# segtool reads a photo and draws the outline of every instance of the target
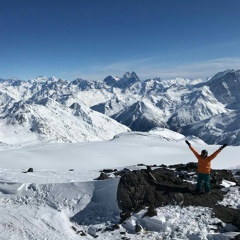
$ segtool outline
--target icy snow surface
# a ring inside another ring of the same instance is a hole
[[[167,206],[157,209],[158,213],[156,217],[143,217],[146,210],[140,211],[120,225],[120,229],[112,231],[103,231],[106,227],[119,222],[119,210],[116,200],[116,194],[119,177],[101,181],[92,180],[100,175],[99,170],[106,168],[116,168],[120,170],[125,167],[132,169],[140,168],[135,165],[139,163],[150,164],[164,164],[187,163],[196,160],[186,145],[184,136],[165,129],[158,129],[154,132],[148,133],[133,132],[117,135],[114,139],[107,141],[90,142],[71,144],[49,144],[37,143],[20,146],[12,145],[0,146],[1,155],[0,174],[0,239],[7,240],[35,239],[40,240],[62,239],[60,240],[93,239],[98,235],[98,239],[120,239],[124,237],[132,239],[229,239],[236,235],[235,229],[227,224],[223,224],[228,233],[215,233],[219,219],[211,217],[211,209],[200,207],[191,207]],[[212,163],[212,168],[219,169],[236,168],[239,164],[240,147],[227,146]],[[221,204],[236,208],[240,208],[239,195],[239,188],[226,181],[223,183],[227,192],[226,197]],[[199,152],[204,148],[211,152],[215,151],[220,146],[212,145],[207,145],[195,138],[187,137]],[[134,231],[136,224],[140,224],[144,228],[137,235]],[[29,167],[33,167],[33,172],[25,172]],[[86,236],[80,236],[83,231]]]

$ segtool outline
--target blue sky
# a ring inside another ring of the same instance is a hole
[[[177,77],[192,78],[204,78],[213,76],[217,72],[229,69],[240,69],[240,16],[239,12],[240,6],[240,0],[124,0],[0,0],[0,78],[6,78],[15,77],[26,80],[42,75],[49,77],[53,76],[69,80],[78,78],[100,80],[109,75],[116,76],[121,76],[126,72],[135,71],[142,80],[154,77],[165,79]]]

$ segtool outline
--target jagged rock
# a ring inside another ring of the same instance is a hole
[[[130,170],[126,168],[123,169],[114,173],[115,176],[122,176],[126,173],[131,171]]]
[[[117,229],[120,229],[120,225],[118,224],[113,224],[115,225],[108,226],[103,230],[106,231],[113,231]]]
[[[137,224],[136,223],[135,230],[136,234],[137,233],[142,231],[143,229],[143,227],[141,225]]]
[[[101,171],[101,172],[108,173],[116,172],[118,170],[116,169],[104,169],[102,170]]]
[[[90,226],[88,229],[88,234],[94,237],[95,238],[99,235],[96,234],[97,230],[95,226]]]
[[[121,216],[122,220],[127,218],[127,216],[131,216],[131,212],[136,212],[147,207],[160,207],[166,205],[196,206],[200,206],[212,208],[216,217],[220,218],[223,222],[232,224],[238,227],[237,217],[240,216],[240,210],[236,209],[231,209],[220,205],[216,205],[218,202],[223,200],[225,192],[220,189],[224,187],[220,185],[223,179],[238,183],[231,171],[225,170],[213,170],[211,174],[212,182],[210,195],[202,194],[194,194],[195,185],[180,178],[176,169],[180,170],[189,169],[191,172],[194,167],[195,169],[195,164],[189,163],[184,166],[182,165],[178,167],[174,166],[174,170],[163,168],[158,168],[153,170],[148,165],[146,171],[145,169],[128,172],[121,177],[119,183],[117,191],[117,197],[118,205],[122,212]],[[198,174],[195,172],[194,177]]]
[[[182,205],[184,202],[184,197],[182,193],[177,193],[173,195],[174,200],[175,200],[177,205]]]
[[[197,169],[197,162],[192,162],[185,164],[180,164],[172,165],[168,166],[171,168],[175,168],[176,170],[176,171],[180,172],[178,171],[195,171],[196,173]]]
[[[238,227],[239,231],[240,229],[240,212],[238,212],[238,213],[234,215],[233,219],[234,223],[235,226]],[[240,235],[239,236],[240,238]]]
[[[143,217],[147,216],[150,217],[157,216],[157,212],[156,208],[152,205],[148,208],[148,210],[144,215]]]
[[[155,205],[153,206],[158,207],[169,203],[169,199],[173,200],[173,198],[168,196],[171,191],[180,192],[192,192],[193,188],[192,184],[185,182],[181,179],[175,176],[175,174],[173,170],[163,168],[159,168],[152,171],[143,170],[135,170],[131,172],[124,174],[121,178],[119,182],[117,196],[119,208],[124,211],[135,211],[142,208],[146,206]],[[154,180],[152,176],[154,176]]]
[[[28,170],[23,172],[24,173],[33,172],[33,168],[29,168]]]
[[[224,187],[220,185],[224,179],[232,182],[236,182],[237,185],[240,185],[238,180],[235,178],[230,170],[211,170],[211,187],[212,189],[216,188],[220,188]]]
[[[109,176],[105,173],[101,172],[99,177],[94,180],[102,180],[109,179]]]
[[[120,223],[119,221],[120,225],[122,223],[127,219],[131,217],[132,213],[130,212],[126,212],[124,211],[120,213]]]
[[[80,230],[79,231],[76,227],[72,226],[72,229],[77,233],[75,234],[79,234],[81,236],[87,236],[87,235],[84,231]]]
[[[235,236],[234,240],[240,240],[240,235],[236,235],[238,236]]]
[[[165,168],[168,166],[164,164],[162,164],[158,167]]]
[[[72,104],[69,108],[76,110],[80,110],[81,108],[80,104],[76,102]]]
[[[117,79],[112,77],[113,76],[108,76],[103,80],[107,85],[112,86],[118,81]]]

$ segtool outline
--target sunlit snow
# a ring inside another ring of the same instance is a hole
[[[119,177],[101,181],[93,180],[100,175],[99,170],[106,168],[115,168],[120,170],[125,167],[132,169],[138,169],[137,163],[164,165],[197,161],[185,143],[186,138],[182,135],[166,129],[156,129],[148,133],[133,132],[121,134],[109,141],[101,141],[66,144],[51,144],[37,143],[19,146],[12,144],[0,147],[1,153],[0,184],[0,239],[10,239],[14,240],[25,239],[65,239],[69,240],[82,239],[92,239],[97,236],[101,239],[120,239],[124,236],[130,239],[229,239],[236,235],[234,227],[223,223],[227,233],[215,233],[216,226],[221,220],[211,216],[211,209],[202,207],[191,207],[167,206],[157,209],[158,215],[154,217],[143,217],[145,210],[140,211],[119,226],[120,228],[113,231],[103,231],[106,227],[119,222],[119,210],[116,200],[116,194]],[[227,146],[212,163],[213,169],[234,169],[239,163],[240,147]],[[239,194],[239,188],[234,186],[230,182],[224,181],[225,191],[228,191],[225,199],[220,204],[240,209]],[[206,149],[211,153],[220,147],[216,145],[208,145],[196,138],[187,137],[198,151]],[[137,235],[134,231],[136,224],[140,224],[144,228]],[[29,167],[33,168],[33,172],[26,172]],[[80,235],[84,232],[85,236]]]

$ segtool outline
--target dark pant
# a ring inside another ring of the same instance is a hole
[[[206,182],[205,183],[205,192],[208,193],[210,192],[210,174],[206,174],[198,173],[198,177],[197,182],[196,191],[200,192],[201,190],[202,192],[202,181]]]

